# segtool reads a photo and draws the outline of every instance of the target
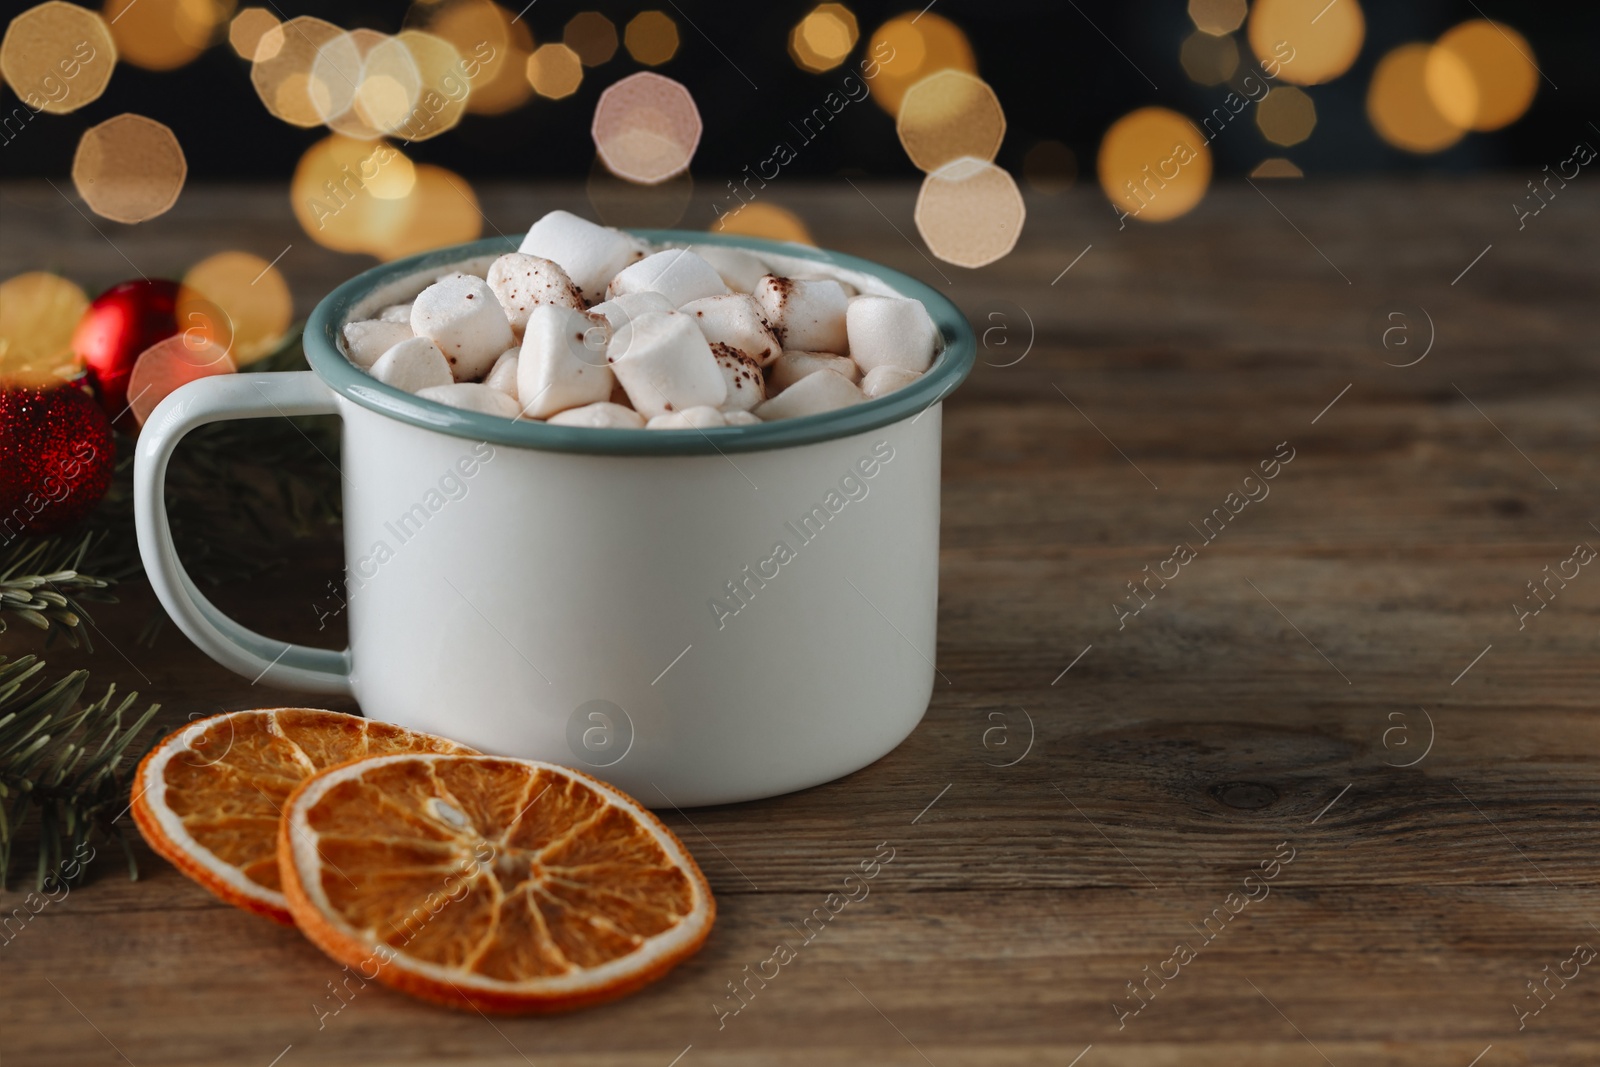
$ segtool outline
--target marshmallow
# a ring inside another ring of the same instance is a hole
[[[410,325],[416,335],[433,339],[448,360],[456,381],[477,380],[487,372],[499,355],[515,343],[510,324],[493,291],[483,279],[460,273],[448,276],[423,290],[413,302]]]
[[[500,355],[486,377],[483,384],[504,393],[513,399],[517,399],[517,380],[519,364],[519,348],[513,347]]]
[[[719,342],[711,342],[711,349],[725,380],[727,388],[727,398],[722,406],[723,410],[750,410],[766,400],[765,381],[759,364],[741,351]]]
[[[723,412],[724,418],[728,426],[758,425],[763,421],[751,412],[740,410],[729,410]]]
[[[858,294],[859,290],[853,285],[828,273],[820,271],[798,271],[789,275],[792,279],[810,281],[834,281],[839,285],[846,295],[847,299]]]
[[[666,297],[676,308],[703,297],[729,293],[728,288],[715,270],[704,260],[686,249],[668,249],[645,258],[625,268],[614,277],[607,288],[607,299],[643,291],[655,291]]]
[[[822,369],[809,375],[758,407],[754,413],[763,420],[782,419],[825,412],[863,402],[865,398],[859,388],[847,378],[832,370]]]
[[[607,358],[618,381],[622,384],[634,408],[648,418],[697,406],[719,407],[727,398],[727,384],[708,344],[689,316],[673,311],[647,313],[629,321],[614,335],[607,349]]]
[[[606,402],[599,402],[559,412],[546,421],[551,425],[577,426],[593,428],[611,428],[638,429],[646,427],[645,419],[639,413],[624,405]]]
[[[597,304],[589,309],[589,315],[602,318],[611,332],[618,330],[630,319],[651,311],[674,311],[674,305],[662,294],[648,290],[617,297]]]
[[[376,360],[369,369],[369,373],[377,380],[411,393],[416,393],[426,388],[451,384],[453,379],[448,361],[434,342],[426,337],[413,337],[396,344]]]
[[[860,384],[864,395],[869,399],[874,399],[905,387],[920,378],[921,374],[897,366],[883,365],[874,368],[866,373]]]
[[[403,323],[409,327],[411,309],[412,305],[410,303],[387,306],[381,310],[378,316],[379,321]]]
[[[588,316],[567,307],[546,304],[535,306],[531,311],[518,358],[517,391],[525,416],[543,418],[566,409],[608,400],[613,388],[613,374],[600,349],[586,346],[586,335],[595,326]]]
[[[850,358],[829,353],[790,350],[784,352],[771,366],[769,383],[775,395],[818,370],[827,369],[835,371],[853,383],[860,382],[861,371]]]
[[[695,244],[687,247],[715,269],[723,281],[733,292],[749,294],[761,277],[769,272],[767,265],[754,255],[742,249],[724,245]]]
[[[581,311],[586,306],[578,289],[559,265],[549,260],[520,253],[509,253],[496,259],[487,272],[487,283],[501,304],[513,328],[519,332],[525,329],[531,308],[540,304],[553,304]]]
[[[515,400],[500,391],[479,383],[453,383],[453,384],[429,387],[418,391],[417,396],[457,408],[514,419],[519,413],[519,408]]]
[[[898,297],[862,296],[850,302],[846,318],[850,354],[862,370],[869,372],[877,368],[891,366],[918,373],[926,371],[932,363],[936,338],[936,329],[924,306],[918,300]]]
[[[769,275],[758,282],[754,295],[766,320],[773,328],[782,347],[812,351],[844,353],[849,349],[846,331],[846,295],[839,282],[828,280],[800,280]]]
[[[381,320],[365,320],[344,324],[343,333],[349,360],[357,366],[367,369],[385,352],[402,341],[414,336],[409,325]]]
[[[551,211],[535,223],[520,244],[519,252],[558,263],[588,301],[601,300],[608,284],[623,268],[647,255],[647,246],[631,235],[587,221],[566,211]]]
[[[704,429],[725,426],[726,422],[723,413],[709,406],[697,406],[685,410],[672,412],[656,416],[650,419],[646,425],[646,429],[655,430],[686,429]]]
[[[759,366],[765,366],[777,359],[782,350],[776,337],[763,318],[760,307],[751,296],[737,293],[705,297],[683,304],[682,313],[692,316],[708,342],[725,344],[752,358]]]

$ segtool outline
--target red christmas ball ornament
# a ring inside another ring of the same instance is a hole
[[[0,545],[22,534],[43,534],[62,529],[85,517],[107,492],[113,473],[115,453],[110,420],[90,390],[84,377],[69,382],[44,385],[0,384]]]
[[[178,283],[162,279],[143,279],[117,284],[96,298],[82,317],[73,338],[73,349],[86,363],[100,391],[102,404],[109,416],[126,421],[128,378],[139,355],[150,346],[178,332],[176,310],[180,288]]]

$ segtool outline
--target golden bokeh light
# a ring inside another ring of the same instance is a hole
[[[1050,195],[1066,191],[1075,182],[1078,172],[1077,158],[1068,146],[1059,141],[1045,140],[1034,144],[1023,157],[1023,178],[1033,191]]]
[[[602,163],[619,177],[642,184],[658,184],[687,170],[699,143],[703,128],[699,111],[689,90],[677,81],[652,72],[638,72],[611,85],[600,96],[590,130]]]
[[[11,20],[0,43],[0,73],[15,94],[31,109],[52,114],[67,114],[97,99],[105,90],[118,57],[110,30],[100,15],[76,5],[53,0],[24,11]]]
[[[746,204],[724,215],[707,229],[711,232],[734,234],[815,246],[815,241],[801,218],[791,210],[767,202],[757,201]]]
[[[251,80],[260,100],[274,116],[295,126],[311,127],[321,124],[323,120],[312,97],[312,69],[322,45],[339,38],[344,32],[333,24],[311,16],[298,16],[265,31],[257,45],[257,59],[252,63]]]
[[[275,266],[261,257],[241,251],[226,251],[209,257],[191,267],[183,278],[177,302],[179,327],[194,323],[194,316],[187,313],[207,301],[220,310],[231,327],[232,341],[231,355],[236,365],[245,366],[273,351],[287,333],[292,320],[293,304],[287,283]]]
[[[617,31],[611,20],[601,13],[591,11],[578,13],[565,25],[562,41],[578,55],[583,65],[591,67],[604,64],[613,58],[619,46]]]
[[[228,34],[230,45],[241,58],[253,62],[270,58],[264,49],[273,45],[281,47],[282,35],[276,35],[269,41],[263,41],[269,32],[280,25],[280,20],[271,12],[264,8],[250,6],[237,14],[230,24]]]
[[[335,134],[310,147],[300,160],[291,183],[292,208],[308,235],[319,244],[337,251],[375,253],[376,244],[407,222],[410,200],[417,181],[417,168],[403,152],[386,142],[359,141]]]
[[[396,37],[385,37],[364,53],[360,80],[353,95],[352,106],[354,120],[377,134],[388,134],[399,128],[417,108],[422,90],[422,76],[417,62],[407,42]]]
[[[476,195],[465,179],[445,168],[421,163],[416,168],[416,181],[411,193],[402,201],[395,202],[404,208],[404,220],[386,232],[374,236],[371,250],[382,259],[391,260],[420,252],[474,240],[481,236],[484,220]]]
[[[1230,79],[1238,69],[1239,55],[1237,44],[1232,36],[1216,36],[1198,29],[1186,38],[1180,50],[1180,61],[1187,75],[1197,84],[1211,86],[1222,84]]]
[[[1214,37],[1222,37],[1235,31],[1242,25],[1247,13],[1247,0],[1189,0],[1188,12],[1192,21],[1198,30]]]
[[[465,109],[474,114],[502,114],[525,104],[534,92],[526,77],[526,62],[535,45],[527,23],[490,0],[439,0],[435,3],[419,4],[412,11],[420,16],[417,27],[448,41],[460,55],[463,73],[471,86]]]
[[[143,116],[125,112],[83,132],[73,160],[72,175],[75,187],[94,212],[110,220],[132,224],[158,216],[172,207],[182,190],[187,174],[186,159],[174,133],[166,125]]]
[[[89,305],[88,297],[81,288],[68,280],[47,272],[30,272],[12,277],[0,284],[0,384],[36,387],[74,376],[81,367],[72,350],[72,340],[77,324]]]
[[[1146,222],[1166,221],[1187,213],[1203,199],[1210,182],[1212,167],[1211,155],[1205,137],[1186,116],[1164,108],[1144,107],[1125,116],[1112,125],[1101,142],[1097,164],[1099,180],[1105,193],[1127,216]]]
[[[660,65],[670,60],[675,54],[679,45],[679,37],[676,24],[669,16],[659,10],[643,11],[629,21],[625,29],[625,45],[629,53],[636,61],[652,66]]]
[[[1279,179],[1300,178],[1304,177],[1303,171],[1291,161],[1282,157],[1273,157],[1262,161],[1250,173],[1250,178]]]
[[[1439,108],[1428,91],[1427,74],[1432,46],[1420,42],[1398,46],[1385,56],[1375,69],[1366,99],[1367,114],[1376,131],[1389,144],[1410,152],[1424,154],[1440,151],[1456,143],[1464,135],[1464,128],[1451,121]],[[1448,55],[1435,63],[1456,64],[1455,85],[1470,87],[1474,82],[1459,57]]]
[[[998,260],[1010,252],[1020,236],[1025,219],[1025,208],[1020,191],[1008,173],[989,161],[969,158],[954,161],[926,176],[918,196],[914,216],[919,231],[931,252],[941,260],[958,266],[976,268]]]
[[[1276,76],[1291,84],[1310,85],[1326,82],[1346,72],[1358,57],[1365,33],[1364,17],[1358,0],[1256,0],[1249,17],[1247,35],[1252,50],[1261,63],[1278,65]]]
[[[901,143],[914,165],[925,172],[931,172],[956,159],[968,157],[992,161],[998,152],[1006,129],[1004,112],[996,95],[989,85],[974,75],[961,70],[947,69],[933,73],[915,84],[904,95],[897,120],[897,130]]]
[[[583,65],[578,53],[565,44],[545,44],[536,49],[530,56],[526,65],[526,76],[533,89],[540,95],[552,99],[560,99],[577,92],[583,77]]]
[[[158,71],[172,70],[189,63],[210,46],[233,13],[234,0],[106,0],[103,12],[115,40],[120,58],[135,66]]]
[[[1268,141],[1285,147],[1297,144],[1310,137],[1318,119],[1312,98],[1302,90],[1292,86],[1282,86],[1273,89],[1257,103],[1255,118],[1258,128]]]
[[[1480,132],[1503,128],[1522,116],[1533,101],[1540,77],[1527,41],[1515,30],[1500,23],[1479,19],[1461,23],[1441,36],[1430,55],[1425,78],[1431,99],[1442,114],[1455,125]],[[1471,81],[1470,91],[1461,81],[1463,71]]]
[[[863,76],[868,80],[874,100],[891,115],[897,115],[906,92],[915,84],[931,74],[948,68],[976,74],[977,67],[973,51],[964,33],[950,21],[929,10],[916,17],[900,16],[886,22],[874,34],[869,44]]]
[[[396,37],[407,49],[418,71],[420,90],[416,104],[403,120],[391,128],[395,136],[407,142],[428,140],[455,127],[464,115],[471,90],[471,83],[460,55],[452,44],[440,37],[419,30],[405,30]]]
[[[859,38],[859,27],[855,15],[841,3],[820,3],[794,27],[789,38],[789,52],[795,63],[808,72],[819,73],[838,67],[849,55]]]

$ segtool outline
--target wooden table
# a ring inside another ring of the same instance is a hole
[[[760,803],[665,815],[703,864],[721,903],[719,924],[703,952],[658,985],[615,1005],[559,1019],[493,1019],[430,1008],[374,986],[319,1030],[315,1007],[339,969],[295,934],[224,907],[141,847],[137,883],[111,860],[0,950],[0,1058],[22,1065],[608,1064],[1279,1065],[1492,1067],[1600,1062],[1600,962],[1529,994],[1526,984],[1572,968],[1575,945],[1600,946],[1600,568],[1585,567],[1534,617],[1526,585],[1600,538],[1600,355],[1596,348],[1600,190],[1576,182],[1521,232],[1507,208],[1527,174],[1450,183],[1383,181],[1222,184],[1186,219],[1120,230],[1097,190],[1030,199],[1027,232],[1010,258],[976,273],[927,261],[914,239],[909,186],[785,184],[768,192],[807,220],[820,243],[888,262],[947,289],[986,337],[978,368],[947,406],[939,668],[943,676],[922,726],[896,752],[845,781]],[[5,188],[0,273],[52,266],[95,286],[140,270],[167,274],[226,246],[281,259],[302,311],[362,262],[316,249],[294,225],[282,189],[190,189],[169,217],[138,229],[90,225],[48,185]],[[93,658],[51,653],[163,702],[162,722],[280,700],[207,661],[170,627],[152,652],[132,642],[153,601],[136,585],[98,616],[104,639]],[[251,625],[286,638],[316,640],[313,607],[340,564],[334,541],[296,549],[299,567],[221,598]],[[895,852],[865,899],[845,911],[721,1029],[714,1005],[883,841]],[[488,189],[484,210],[507,233],[554,206],[586,210],[582,189]],[[1258,502],[1238,503],[1259,463],[1292,453]],[[1196,530],[1219,507],[1229,521],[1211,543]],[[13,654],[36,646],[16,627],[2,639]],[[712,217],[696,199],[686,225]],[[1166,564],[1183,541],[1195,558]]]

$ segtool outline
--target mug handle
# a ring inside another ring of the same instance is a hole
[[[271,639],[248,629],[223,614],[200,593],[178,559],[165,509],[164,492],[168,463],[177,444],[190,430],[208,423],[230,419],[339,413],[335,395],[312,371],[215,375],[185,384],[162,401],[152,413],[138,438],[134,468],[136,532],[143,565],[156,595],[181,630],[205,653],[236,673],[273,686],[318,693],[352,695],[349,650],[318,649]]]

